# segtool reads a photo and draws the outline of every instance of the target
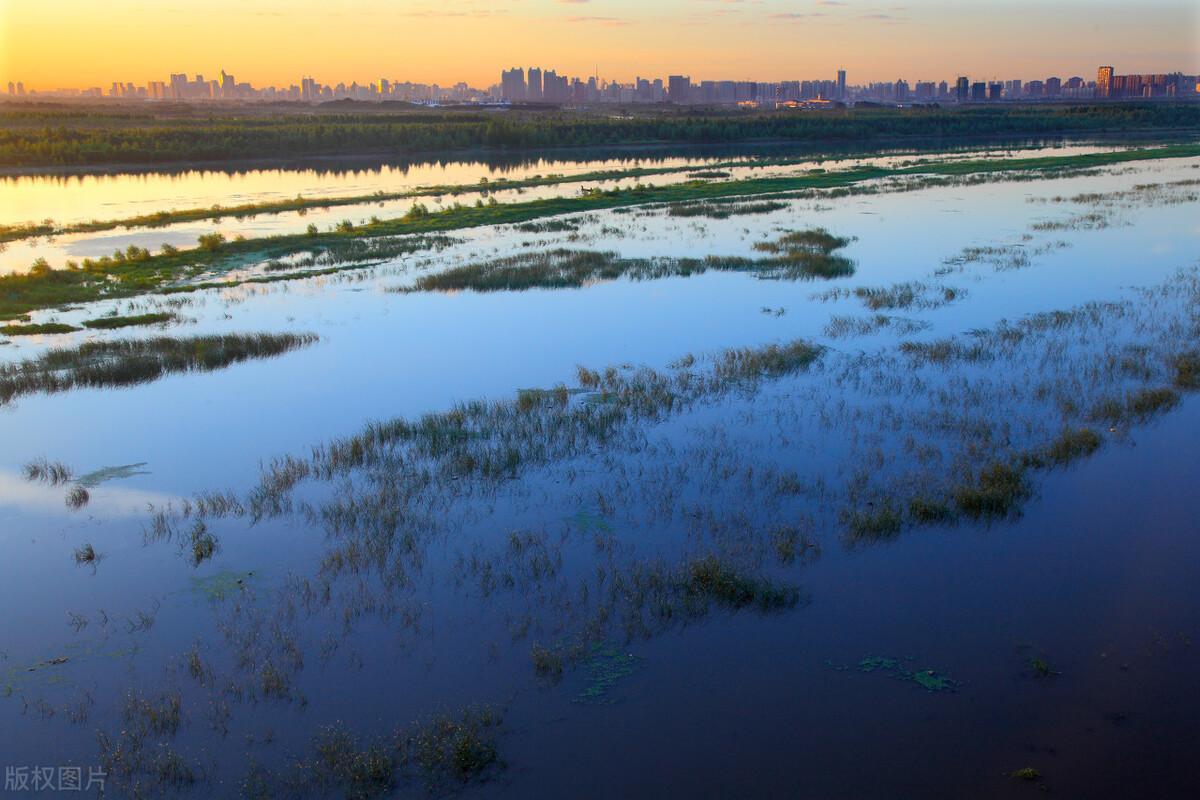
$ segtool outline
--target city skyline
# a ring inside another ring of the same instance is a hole
[[[101,8],[76,0],[67,0],[52,7],[8,3],[0,12],[0,83],[21,80],[29,90],[106,85],[113,80],[145,83],[183,63],[217,64],[256,85],[288,85],[304,74],[334,82],[394,75],[425,84],[491,86],[497,65],[555,63],[561,72],[630,82],[640,75],[688,74],[694,79],[781,80],[798,74],[822,74],[827,64],[845,63],[862,83],[895,79],[940,80],[951,71],[992,80],[1090,74],[1096,63],[1118,62],[1129,73],[1151,73],[1167,68],[1200,72],[1199,15],[1195,3],[1161,0],[1145,3],[1057,3],[1052,9],[1028,3],[990,4],[988,8],[921,1],[898,5],[822,0],[801,3],[682,0],[638,4],[622,0],[533,1],[508,4],[458,3],[452,11],[418,0],[384,8],[357,0],[334,3],[264,1],[247,11],[243,3],[219,0],[197,7],[148,6],[128,0],[115,0]]]
[[[484,88],[461,82],[448,86],[382,78],[366,82],[327,84],[308,75],[285,86],[255,86],[222,69],[218,78],[207,78],[201,73],[172,72],[167,80],[152,80],[142,84],[114,80],[108,87],[68,88],[40,92],[26,87],[22,81],[8,81],[4,97],[20,99],[79,97],[160,101],[321,102],[346,99],[368,101],[392,100],[423,103],[540,103],[568,105],[594,103],[656,103],[771,106],[841,102],[886,102],[890,103],[971,102],[1008,100],[1190,98],[1200,94],[1200,76],[1179,71],[1121,74],[1108,64],[1093,70],[1094,81],[1080,75],[998,79],[958,74],[938,80],[850,82],[846,68],[838,68],[833,77],[764,81],[722,79],[695,81],[688,75],[673,74],[663,77],[640,77],[626,83],[589,76],[570,76],[545,67],[514,67],[501,70],[498,81]]]

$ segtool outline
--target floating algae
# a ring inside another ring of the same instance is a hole
[[[107,481],[124,479],[140,475],[148,475],[149,471],[141,469],[148,462],[140,462],[134,464],[111,466],[104,467],[88,473],[79,478],[76,483],[88,489],[93,488]]]
[[[577,703],[599,705],[610,705],[616,701],[609,694],[619,681],[635,672],[642,662],[641,658],[622,651],[614,646],[595,644],[580,665],[587,679],[586,685],[573,701]]]
[[[853,668],[862,673],[880,672],[894,679],[913,683],[929,692],[952,691],[960,684],[934,669],[911,670],[903,663],[914,661],[913,656],[902,659],[883,656],[869,656],[864,658]],[[827,661],[828,666],[837,671],[849,671],[851,667]]]
[[[572,516],[564,519],[576,528],[579,532],[608,532],[612,530],[612,525],[604,516],[586,509],[581,509]]]
[[[228,570],[223,570],[210,576],[202,577],[192,577],[191,582],[192,591],[205,597],[210,600],[221,600],[243,590],[249,579],[255,574],[251,571],[245,572],[239,572]]]

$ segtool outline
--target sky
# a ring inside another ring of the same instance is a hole
[[[255,85],[292,85],[308,74],[327,84],[384,78],[450,85],[462,80],[481,88],[497,82],[502,67],[539,65],[565,74],[618,80],[684,74],[694,79],[770,80],[828,78],[844,67],[851,84],[880,80],[952,80],[958,73],[981,79],[1094,76],[1097,65],[1112,64],[1118,73],[1181,71],[1200,74],[1200,3],[1195,0],[1044,0],[1040,2],[993,0],[884,0],[368,0],[0,0],[0,84],[22,80],[27,89],[108,86],[115,80],[142,85],[176,71],[215,77],[223,69]]]

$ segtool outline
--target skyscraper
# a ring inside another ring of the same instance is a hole
[[[543,86],[543,74],[541,68],[530,68],[527,73],[528,77],[527,83],[526,98],[530,101],[541,101],[544,95]]]
[[[523,68],[514,68],[502,72],[501,89],[502,99],[508,102],[523,102],[526,98],[525,74]]]
[[[690,98],[690,78],[686,76],[673,75],[668,77],[668,94],[670,102],[678,104],[683,104],[688,102]]]
[[[969,99],[970,85],[967,76],[959,76],[956,81],[955,88],[955,95],[957,102],[965,102]]]
[[[836,100],[846,100],[846,71],[843,69],[839,69],[837,73],[837,79]]]
[[[1097,74],[1095,96],[1098,98],[1108,98],[1112,96],[1112,81],[1114,70],[1112,66],[1099,66]]]

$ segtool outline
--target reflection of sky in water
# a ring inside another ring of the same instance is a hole
[[[1174,166],[1158,165],[1111,177],[992,184],[821,201],[819,212],[806,200],[783,212],[718,220],[597,214],[592,230],[608,225],[625,230],[628,236],[567,245],[615,250],[629,256],[755,255],[750,245],[780,229],[817,226],[857,238],[844,252],[859,264],[853,278],[824,282],[784,282],[723,273],[645,282],[615,281],[582,290],[398,295],[383,290],[406,282],[403,274],[359,282],[324,279],[187,295],[180,315],[199,322],[172,332],[230,332],[254,330],[312,330],[324,337],[321,344],[265,363],[238,365],[211,375],[174,376],[135,390],[88,391],[19,400],[0,417],[14,469],[27,453],[52,453],[97,463],[151,461],[164,489],[184,492],[254,473],[259,455],[289,453],[299,428],[313,441],[355,430],[361,420],[441,409],[461,399],[506,396],[520,386],[549,386],[572,378],[576,364],[600,366],[630,362],[661,366],[683,354],[820,334],[830,315],[864,313],[858,302],[819,303],[811,296],[833,286],[883,286],[907,280],[940,281],[929,275],[963,247],[1016,242],[1032,222],[1073,214],[1069,206],[1030,203],[1026,200],[1172,179]],[[1127,286],[1148,284],[1189,263],[1196,249],[1183,236],[1195,208],[1186,204],[1135,211],[1134,225],[1093,232],[1042,233],[1036,242],[1067,240],[1073,246],[1037,257],[1037,267],[996,274],[987,265],[939,280],[969,290],[965,301],[927,313],[939,334],[989,326],[997,320],[1111,297]],[[532,239],[553,247],[556,237],[499,230],[455,231],[467,240],[434,258],[433,265],[495,258]],[[188,459],[177,458],[181,442],[143,424],[95,426],[95,418],[119,420],[189,420],[188,431],[198,433],[211,421],[221,435],[186,436]],[[24,339],[0,352],[0,358],[14,360],[37,352],[39,339]],[[72,321],[99,315],[110,303],[99,308],[36,318]],[[98,336],[86,332],[72,337],[46,337],[42,346]],[[410,268],[429,257],[419,252],[400,261]],[[243,458],[244,442],[256,442],[261,453]],[[144,312],[149,301],[139,297],[128,310]],[[762,313],[763,307],[787,309],[782,318]]]
[[[1105,754],[1161,735],[1186,743],[1186,725],[1167,705],[1191,710],[1196,655],[1178,637],[1194,632],[1197,515],[1180,504],[1200,473],[1200,454],[1180,446],[1197,428],[1197,402],[1190,398],[1181,410],[1071,469],[1038,476],[1038,491],[1019,523],[917,530],[887,545],[846,552],[822,529],[822,559],[796,574],[813,605],[782,615],[719,614],[627,646],[647,665],[623,684],[621,703],[599,709],[571,703],[576,684],[541,688],[530,679],[529,643],[556,641],[553,629],[515,636],[527,598],[499,593],[486,600],[449,580],[471,540],[501,551],[507,531],[545,526],[555,542],[563,520],[598,502],[586,489],[605,480],[604,463],[583,462],[579,486],[541,486],[538,472],[487,496],[443,509],[458,536],[431,546],[415,582],[421,632],[396,616],[354,619],[354,635],[328,662],[306,652],[307,709],[264,703],[237,707],[229,739],[210,736],[204,717],[191,720],[176,745],[203,740],[225,767],[243,764],[247,717],[276,729],[280,750],[302,748],[315,725],[341,718],[374,733],[432,709],[479,701],[511,703],[503,754],[513,767],[487,794],[571,793],[581,779],[608,796],[653,787],[663,792],[793,794],[800,774],[810,796],[871,796],[883,782],[894,796],[999,795],[1013,787],[1007,773],[1032,763],[1075,796],[1109,795]],[[796,203],[782,212],[717,221],[596,213],[587,231],[613,224],[626,235],[576,243],[633,256],[752,255],[752,243],[784,230],[818,225],[857,238],[845,251],[859,266],[851,279],[791,283],[718,273],[648,282],[612,281],[577,290],[397,295],[383,290],[409,281],[417,263],[431,269],[514,252],[525,239],[552,247],[555,236],[479,230],[439,255],[418,253],[363,279],[319,280],[191,295],[178,313],[195,321],[170,332],[313,330],[323,337],[314,347],[204,375],[178,375],[136,388],[23,397],[0,412],[0,523],[5,531],[0,596],[20,610],[0,627],[5,669],[55,657],[70,643],[92,643],[70,676],[106,687],[162,683],[162,665],[200,638],[219,640],[216,623],[248,624],[198,597],[192,581],[227,570],[252,571],[255,589],[281,588],[289,571],[311,576],[330,541],[298,518],[212,523],[222,545],[216,561],[194,570],[178,557],[179,540],[145,546],[147,519],[126,513],[141,504],[209,489],[246,491],[264,461],[358,430],[364,421],[441,410],[462,399],[510,397],[516,389],[574,382],[574,365],[644,364],[659,368],[682,355],[811,336],[846,357],[890,343],[892,334],[830,341],[821,333],[831,314],[867,314],[855,300],[819,303],[811,296],[826,289],[922,280],[966,288],[966,300],[934,311],[897,310],[933,324],[921,339],[957,334],[1035,312],[1130,296],[1129,287],[1156,284],[1196,259],[1195,203],[1121,210],[1118,228],[1038,233],[1029,246],[1062,239],[1071,245],[1039,256],[1025,269],[1001,272],[977,263],[939,279],[929,275],[965,247],[1014,243],[1039,220],[1065,218],[1079,208],[1027,200],[1193,176],[1192,161],[1150,164],[1109,176],[994,184]],[[71,514],[63,508],[63,489],[24,484],[20,464],[42,455],[77,467],[148,462],[151,473],[98,486],[87,509]],[[93,736],[61,736],[63,723],[27,718],[0,699],[0,744],[22,757],[40,752],[94,759]],[[755,442],[755,413],[787,407],[792,386],[763,389],[763,399],[734,398],[663,427],[678,431],[728,420],[731,441]],[[965,682],[957,694],[932,694],[879,676],[830,669],[872,655],[907,656]],[[617,531],[648,551],[674,549],[683,523],[646,516]],[[825,442],[799,438],[779,458],[814,467],[833,464],[851,441],[834,430]],[[599,551],[589,537],[563,538],[564,578],[587,575]],[[1027,645],[1064,673],[1051,685],[1022,677]],[[0,351],[7,360],[98,334],[21,341]],[[74,566],[69,553],[86,540],[106,557],[94,571]],[[129,633],[123,621],[153,607],[157,619],[150,633]],[[67,610],[88,614],[92,624],[77,636],[63,621]],[[139,299],[99,307],[147,311],[156,301]],[[1147,725],[1121,728],[1104,717],[1121,712]],[[101,655],[135,643],[141,651],[129,659]],[[720,486],[737,515],[738,482]],[[297,615],[296,627],[341,624]],[[106,722],[113,698],[105,695],[95,724]],[[1161,656],[1154,636],[1168,637],[1176,649]],[[120,621],[102,630],[98,606]],[[70,321],[97,313],[87,309],[56,315]],[[705,498],[674,497],[680,509]]]
[[[309,171],[266,170],[243,173],[195,172],[178,175],[133,175],[0,178],[0,223],[51,218],[60,222],[97,219],[109,220],[168,209],[202,208],[217,204],[228,206],[303,196],[354,196],[380,191],[391,192],[417,189],[423,186],[476,184],[481,176],[498,174],[479,163],[455,162],[447,165],[414,167],[405,172],[388,166],[375,171],[344,174]],[[198,235],[218,230],[230,238],[239,234],[251,237],[302,232],[311,224],[328,229],[346,219],[362,224],[374,216],[386,218],[402,215],[418,200],[435,209],[457,202],[473,203],[479,194],[457,196],[423,197],[274,214],[183,223],[134,231],[117,230],[14,241],[0,247],[0,272],[24,271],[40,256],[59,268],[69,259],[96,258],[133,244],[156,251],[165,243],[183,247],[194,246]],[[619,161],[545,162],[501,174],[511,180],[553,173],[566,174],[643,166],[656,167],[701,166],[714,160],[673,158],[644,163]],[[886,166],[913,159],[910,155],[863,158],[838,158],[783,166],[728,169],[733,179],[793,174],[819,165],[829,169],[847,169],[866,164]],[[492,192],[501,203],[576,195],[583,184],[567,184]],[[611,188],[637,184],[662,185],[686,179],[686,171],[619,181],[592,182],[588,185]],[[1021,157],[1045,151],[985,148],[951,157]],[[1055,156],[1111,149],[1103,146],[1078,145],[1054,148]],[[156,195],[166,187],[190,187],[190,193],[185,195]],[[346,183],[353,176],[366,182]]]

